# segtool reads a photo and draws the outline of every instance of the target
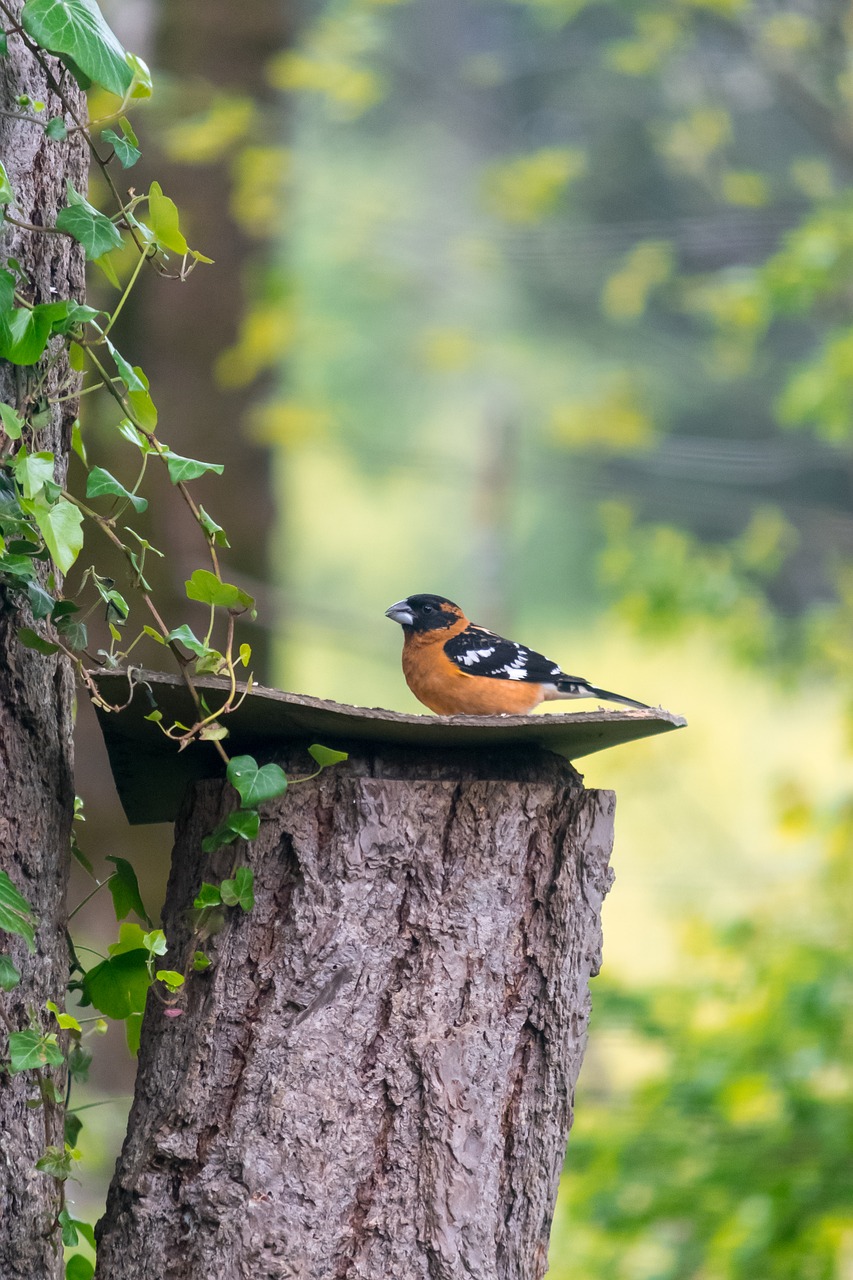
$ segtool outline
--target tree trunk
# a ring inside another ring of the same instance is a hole
[[[30,956],[22,942],[3,934],[1,940],[23,977],[11,994],[0,993],[0,1008],[5,1031],[26,1029],[32,1011],[47,1031],[45,1000],[64,1001],[68,962],[65,939],[65,895],[74,794],[71,744],[73,682],[64,658],[42,656],[19,645],[16,628],[30,620],[14,609],[0,587],[0,793],[4,799],[0,816],[0,864],[31,904],[39,922],[36,955]],[[33,1168],[46,1146],[64,1143],[61,1107],[27,1109],[27,1098],[35,1095],[31,1071],[0,1081],[0,1223],[0,1274],[6,1280],[46,1280],[64,1273],[56,1216],[61,1204],[61,1184]],[[42,128],[0,114],[0,151],[16,195],[13,216],[38,226],[52,225],[65,200],[65,178],[84,191],[88,159],[78,134],[61,143],[47,139]],[[14,256],[30,278],[26,297],[35,304],[69,296],[81,301],[85,289],[81,249],[66,236],[20,231],[8,225],[3,229],[1,265]],[[9,57],[0,60],[0,95],[3,112],[21,113],[15,101],[21,94],[45,103],[44,119],[64,112],[41,69],[15,35],[9,35]],[[38,431],[36,449],[53,451],[57,459],[56,479],[63,480],[76,402],[70,401],[53,409],[49,423]],[[40,369],[17,368],[0,361],[0,399],[23,410]],[[50,371],[40,394],[48,395],[68,376],[64,353]],[[86,114],[83,94],[66,78],[65,91],[80,115]],[[53,1079],[62,1090],[62,1072],[53,1071]],[[48,60],[58,79],[61,69],[55,59]],[[20,12],[20,0],[12,0],[12,10]]]
[[[539,1279],[546,1269],[549,1231],[587,1029],[589,977],[599,970],[601,903],[612,879],[608,867],[614,801],[611,793],[585,791],[568,763],[542,751],[486,753],[388,749],[372,756],[361,752],[269,805],[258,840],[236,858],[254,869],[257,900],[251,913],[229,908],[220,931],[205,944],[192,936],[190,909],[202,880],[217,882],[232,871],[235,847],[204,857],[201,840],[234,804],[228,784],[207,780],[190,789],[178,824],[166,913],[170,965],[179,968],[203,944],[214,963],[187,981],[182,1016],[172,1019],[150,994],[129,1131],[99,1229],[98,1280],[193,1280],[286,1277],[300,1280]],[[304,756],[282,762],[297,775],[306,772]]]

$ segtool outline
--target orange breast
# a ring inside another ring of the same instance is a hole
[[[543,700],[542,686],[538,684],[476,676],[464,672],[445,655],[443,646],[449,635],[445,630],[434,640],[430,634],[407,636],[403,653],[403,670],[408,686],[419,700],[437,714],[446,715],[464,714],[473,715],[526,714]]]

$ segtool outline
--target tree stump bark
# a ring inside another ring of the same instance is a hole
[[[73,679],[62,656],[45,657],[19,645],[16,632],[33,619],[14,607],[0,587],[0,865],[28,899],[39,922],[36,954],[31,957],[22,941],[2,935],[2,942],[21,973],[21,984],[9,994],[0,993],[0,1015],[4,1032],[26,1029],[33,1013],[49,1031],[44,1009],[47,998],[63,1003],[68,973],[65,896],[74,798],[72,742]],[[63,1145],[62,1108],[28,1109],[26,1100],[34,1095],[31,1073],[0,1079],[0,1275],[6,1280],[45,1280],[65,1274],[56,1216],[61,1206],[61,1184],[34,1167],[47,1145]],[[16,101],[22,94],[44,103],[44,119],[65,111],[42,70],[15,34],[9,34],[8,56],[0,60],[0,153],[16,195],[12,215],[36,226],[53,226],[57,211],[66,204],[66,177],[80,192],[86,189],[87,156],[81,136],[72,133],[63,143],[49,140],[42,128],[20,118],[24,113]],[[84,265],[81,247],[66,236],[20,230],[7,223],[2,229],[1,270],[9,257],[16,258],[29,278],[24,293],[33,304],[84,296]],[[71,398],[51,411],[50,419],[26,445],[53,452],[57,460],[55,479],[63,482],[76,404]],[[45,364],[27,370],[0,360],[0,399],[22,410]],[[52,362],[40,393],[48,397],[68,376],[64,352]],[[85,98],[66,74],[65,90],[79,117],[85,118]],[[57,78],[64,75],[57,59],[47,59]],[[11,9],[19,15],[21,0],[11,0]],[[50,1073],[62,1091],[61,1073]]]
[[[613,794],[585,790],[570,764],[544,751],[485,753],[390,749],[372,755],[362,744],[348,762],[288,791],[267,810],[258,839],[238,856],[255,870],[256,904],[251,913],[228,909],[221,930],[206,945],[214,966],[188,979],[182,1017],[166,1018],[163,1005],[149,995],[134,1106],[99,1234],[98,1280],[208,1280],[212,1276],[250,1280],[419,1280],[538,1280],[546,1270],[548,1237],[587,1029],[590,978],[600,967],[600,905],[610,883]],[[190,789],[178,823],[165,918],[171,966],[178,967],[200,943],[191,933],[191,906],[202,880],[216,881],[233,870],[234,847],[205,857],[200,842],[234,805],[235,794],[226,782],[204,781]],[[306,754],[280,759],[290,775],[305,773]]]

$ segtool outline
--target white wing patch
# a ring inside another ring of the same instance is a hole
[[[472,624],[465,631],[450,639],[445,646],[445,653],[462,670],[468,674],[517,682],[546,683],[557,682],[562,675],[561,669],[551,661],[525,646],[506,640],[492,632]]]
[[[489,658],[494,654],[495,650],[494,646],[481,649],[474,649],[468,650],[458,655],[458,660],[467,666],[471,666],[479,662],[480,660]]]

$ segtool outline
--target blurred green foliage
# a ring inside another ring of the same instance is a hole
[[[601,634],[640,637],[674,663],[699,634],[706,646],[712,690],[731,659],[780,699],[783,688],[843,716],[848,748],[853,747],[853,22],[839,0],[480,0],[476,5],[329,0],[316,10],[296,48],[270,58],[265,83],[285,94],[293,117],[289,145],[247,96],[211,92],[206,106],[170,125],[172,155],[204,164],[228,156],[234,221],[259,240],[282,232],[286,246],[265,270],[254,270],[253,303],[215,372],[224,386],[248,388],[266,378],[246,428],[273,450],[282,522],[273,551],[281,597],[279,668],[294,687],[347,700],[399,697],[380,607],[413,589],[454,593],[488,624],[543,631],[598,658]],[[726,921],[697,917],[677,945],[666,983],[598,979],[590,1046],[557,1214],[551,1280],[847,1280],[853,1267],[850,784],[830,804],[789,781],[812,753],[825,760],[832,730],[827,713],[822,757],[797,722],[785,782],[767,776],[759,733],[734,750],[759,699],[694,722],[681,754],[704,759],[688,815],[699,830],[681,854],[721,862],[735,883],[738,842],[754,835],[738,811],[760,786],[780,837],[822,850],[775,879],[778,844],[763,849],[767,901]],[[678,826],[668,808],[645,833],[640,877]],[[764,728],[768,739],[784,730],[790,703]],[[741,773],[719,785],[729,753]],[[644,796],[655,790],[654,771],[639,772]]]

